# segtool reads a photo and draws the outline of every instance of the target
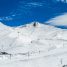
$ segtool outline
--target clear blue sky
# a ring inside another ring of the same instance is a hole
[[[67,4],[66,3],[58,2],[54,1],[56,0],[0,0],[0,16],[1,20],[0,21],[1,21],[5,24],[12,26],[15,26],[25,24],[29,22],[36,21],[42,22],[42,23],[48,20],[53,17],[61,14],[67,12]]]

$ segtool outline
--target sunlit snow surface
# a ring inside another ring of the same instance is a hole
[[[64,14],[57,16],[47,21],[46,23],[56,26],[67,26],[67,13],[64,13]]]
[[[58,28],[57,28],[53,26],[42,24],[38,22],[33,22],[29,24],[23,25],[16,27],[10,27],[5,25],[0,22],[0,67],[51,67],[49,66],[54,67],[62,67],[63,65],[67,65],[67,30],[63,29],[65,30]],[[6,54],[4,54],[1,52],[6,52]]]

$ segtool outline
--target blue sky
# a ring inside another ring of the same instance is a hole
[[[54,17],[62,14],[67,12],[67,3],[61,2],[60,1],[58,2],[55,0],[0,0],[0,21],[1,21],[5,24],[11,26],[16,26],[24,24],[35,21],[43,22],[42,23]]]

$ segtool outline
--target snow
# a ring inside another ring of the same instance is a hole
[[[64,13],[64,14],[57,16],[53,18],[46,22],[47,23],[52,24],[50,25],[61,26],[67,26],[67,13]]]
[[[63,65],[67,65],[67,58],[66,60],[67,56],[67,30],[62,29],[54,27],[55,26],[52,26],[44,24],[38,22],[34,22],[24,25],[23,27],[22,25],[17,27],[10,27],[5,25],[0,22],[0,63],[0,67],[62,67]],[[5,52],[8,54],[2,54],[1,52]],[[34,23],[37,25],[35,26],[34,27]]]

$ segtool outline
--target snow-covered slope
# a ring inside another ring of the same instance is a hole
[[[24,67],[22,66],[27,67],[50,67],[51,64],[51,67],[58,67],[59,64],[60,66],[64,64],[67,64],[65,61],[67,61],[66,57],[67,55],[66,56],[67,50],[67,30],[59,29],[61,28],[56,28],[56,27],[43,24],[42,24],[38,22],[33,22],[29,24],[23,25],[25,26],[14,27],[10,27],[5,25],[0,22],[0,58],[1,62],[0,60],[0,65],[3,65],[0,67],[5,67],[6,64],[6,67]],[[4,66],[3,64],[2,62],[4,62]]]
[[[57,16],[47,21],[46,23],[50,24],[54,26],[67,26],[67,13],[64,13],[64,14]]]

